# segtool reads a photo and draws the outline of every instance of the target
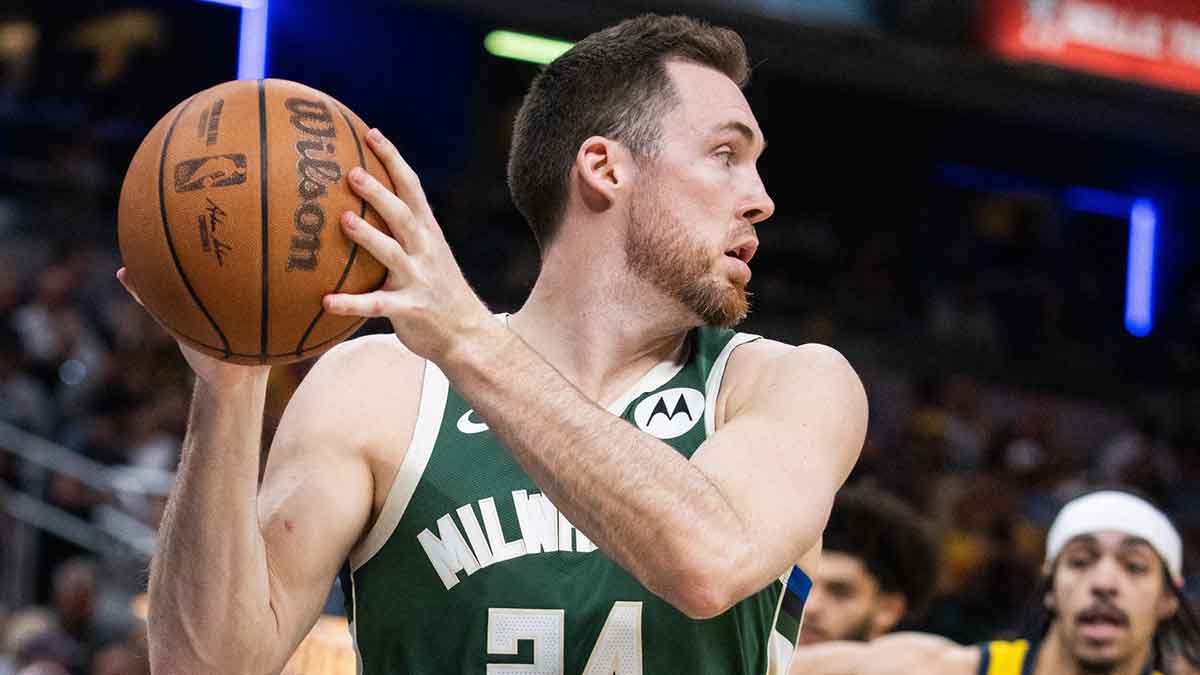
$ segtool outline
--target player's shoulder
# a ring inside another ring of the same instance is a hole
[[[976,675],[982,657],[979,648],[961,645],[939,636],[913,632],[904,632],[886,635],[868,642],[846,641],[827,642],[798,648],[795,653],[791,670],[792,675],[908,675],[913,672],[928,675]]]
[[[726,380],[731,388],[752,389],[752,385],[764,385],[772,388],[775,382],[783,381],[844,391],[848,396],[858,396],[862,389],[861,381],[848,360],[835,348],[819,343],[810,343],[794,345],[775,340],[762,338],[745,343],[732,352],[727,368]]]
[[[768,338],[760,338],[747,342],[736,349],[731,356],[730,368],[734,367],[736,362],[748,367],[771,365],[778,365],[782,361],[794,364],[799,367],[843,369],[853,370],[848,360],[836,348],[820,343],[807,343],[795,345]]]
[[[961,645],[941,636],[914,632],[901,632],[877,638],[873,643],[883,651],[908,654],[914,663],[922,663],[926,665],[926,672],[932,675],[976,675],[981,662],[982,654],[980,647],[971,645]]]
[[[423,369],[424,359],[412,352],[392,333],[367,335],[344,341],[321,356],[311,372],[329,373],[328,377],[385,377],[396,374],[397,371],[409,371]]]
[[[369,429],[388,435],[393,430],[403,435],[407,418],[414,416],[419,402],[425,360],[407,349],[394,334],[364,336],[341,343],[321,356],[302,381],[288,406],[288,415],[304,426],[320,428]]]

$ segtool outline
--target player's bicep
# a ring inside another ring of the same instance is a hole
[[[313,442],[286,433],[273,444],[271,452],[283,457],[278,461],[269,463],[259,498],[259,521],[265,544],[273,607],[279,620],[281,633],[295,644],[305,635],[319,614],[338,570],[365,528],[370,515],[372,490],[370,469],[361,454],[344,448],[313,448]]]
[[[753,532],[757,548],[752,558],[761,575],[785,569],[817,541],[826,522],[834,496],[858,458],[866,434],[867,402],[861,382],[844,358],[833,349],[812,345],[784,350],[754,368],[727,417],[727,421],[697,452],[692,461],[711,479]]]
[[[296,390],[276,430],[258,499],[259,522],[266,546],[272,603],[282,634],[298,644],[316,619],[338,570],[368,525],[375,485],[366,448],[378,441],[379,420],[364,419],[375,412],[371,380],[363,378],[364,362],[379,364],[380,359],[364,359],[372,349],[370,345],[352,344],[339,347],[321,359]]]

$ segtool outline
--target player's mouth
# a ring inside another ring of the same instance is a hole
[[[1114,639],[1127,630],[1129,622],[1126,614],[1120,610],[1110,605],[1094,605],[1075,617],[1080,636],[1087,640],[1100,642]]]
[[[738,242],[724,252],[725,257],[729,259],[734,270],[736,277],[744,284],[748,282],[751,276],[751,271],[749,267],[749,262],[753,257],[758,247],[758,239],[750,237]]]

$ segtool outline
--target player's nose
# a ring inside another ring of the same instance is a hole
[[[1100,560],[1093,569],[1089,580],[1092,592],[1098,596],[1110,596],[1116,593],[1119,586],[1120,566],[1118,562],[1108,558]]]
[[[775,204],[767,192],[761,178],[755,173],[749,197],[742,207],[739,213],[739,218],[753,225],[768,219],[774,213]]]

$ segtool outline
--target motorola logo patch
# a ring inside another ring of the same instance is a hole
[[[661,439],[671,439],[682,435],[694,427],[703,417],[705,405],[704,395],[700,391],[690,388],[673,388],[650,395],[638,404],[634,411],[634,420],[639,428]]]

